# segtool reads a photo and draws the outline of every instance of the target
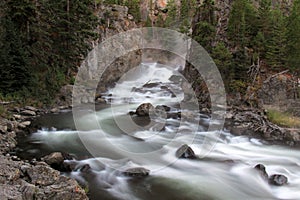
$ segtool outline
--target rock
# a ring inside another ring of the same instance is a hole
[[[59,199],[68,200],[87,200],[88,198],[85,193],[84,191],[78,184],[75,180],[69,178],[64,176],[60,176],[58,180],[53,184],[48,186],[43,187],[39,187],[37,192],[35,196],[36,198],[34,199],[46,199],[61,200]]]
[[[25,122],[21,122],[20,124],[26,127],[27,126],[31,125],[31,121],[23,121]]]
[[[80,170],[82,172],[86,173],[92,170],[91,169],[91,168],[89,164],[86,164],[82,166]]]
[[[36,112],[38,111],[38,109],[34,107],[30,106],[26,106],[25,109],[28,110]]]
[[[100,97],[101,98],[97,98],[96,101],[98,103],[106,103],[106,100],[105,99]]]
[[[76,162],[73,160],[65,160],[63,163],[63,168],[64,168],[66,172],[70,172],[75,171],[77,164],[78,166],[77,162]]]
[[[271,185],[280,186],[287,184],[288,180],[289,179],[285,176],[280,174],[275,174],[271,176],[270,175],[269,182]]]
[[[15,114],[12,116],[17,120],[21,119],[23,117],[21,115]]]
[[[64,158],[61,152],[53,152],[55,153],[51,153],[51,154],[44,157],[43,160],[48,164],[51,166],[54,165],[59,165],[63,164],[64,160]]]
[[[41,163],[38,164],[40,165],[34,166],[26,170],[26,172],[28,175],[30,179],[32,184],[43,186],[47,186],[52,184],[56,182],[59,178],[60,174],[59,172],[53,169],[46,165],[41,165]]]
[[[181,117],[181,112],[170,112],[168,113],[167,114],[167,118],[172,119],[180,119]]]
[[[5,134],[7,131],[7,126],[0,125],[0,133]]]
[[[58,113],[59,111],[59,109],[57,108],[53,108],[49,111],[52,113]]]
[[[136,110],[136,114],[139,116],[149,116],[151,110],[154,110],[154,106],[150,103],[144,103],[139,106],[138,107]]]
[[[20,113],[23,115],[28,116],[36,116],[36,112],[34,111],[28,110],[24,110]]]
[[[171,108],[165,105],[159,105],[155,107],[155,110],[160,110],[168,112],[172,109]]]
[[[181,146],[176,152],[176,157],[181,158],[195,159],[196,157],[196,156],[194,152],[190,146],[189,148],[189,146],[185,144]]]
[[[34,185],[30,184],[25,181],[23,181],[22,185],[20,189],[20,190],[22,194],[23,200],[29,200],[34,199],[34,195],[35,195],[37,189]]]
[[[149,175],[150,172],[151,171],[145,168],[139,167],[134,168],[126,169],[126,170],[122,172],[123,175],[133,177],[144,177]]]
[[[168,79],[171,81],[175,83],[179,83],[182,82],[183,78],[182,76],[177,75],[173,75]]]
[[[253,168],[256,169],[263,178],[267,180],[268,178],[268,174],[267,174],[265,166],[261,164],[258,164]]]
[[[142,86],[144,88],[152,88],[157,87],[162,83],[147,83]]]

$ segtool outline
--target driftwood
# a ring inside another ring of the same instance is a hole
[[[290,70],[285,70],[281,72],[280,72],[269,77],[264,81],[264,83],[268,83],[271,79],[280,75],[288,72]]]

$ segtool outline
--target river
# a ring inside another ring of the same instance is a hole
[[[34,123],[41,129],[24,138],[19,139],[19,154],[24,158],[40,157],[49,153],[59,151],[66,152],[74,156],[76,160],[66,162],[74,162],[77,167],[73,172],[63,174],[77,180],[87,188],[90,199],[116,199],[133,200],[137,199],[146,200],[158,199],[199,200],[220,200],[243,199],[251,200],[284,199],[295,200],[300,199],[300,151],[288,147],[268,144],[258,139],[249,138],[245,136],[235,136],[224,129],[220,132],[207,130],[208,123],[222,123],[217,121],[212,122],[209,117],[188,106],[184,109],[189,115],[188,120],[159,117],[152,119],[153,123],[144,121],[147,119],[136,117],[134,121],[127,112],[135,110],[141,103],[151,103],[155,105],[166,105],[172,107],[174,112],[183,111],[180,103],[184,98],[179,86],[169,80],[171,76],[180,76],[177,72],[165,66],[154,63],[150,63],[141,65],[141,70],[133,72],[128,79],[121,80],[107,94],[106,98],[111,104],[98,105],[96,111],[89,108],[81,108],[82,113],[76,116],[75,124],[71,111],[43,116]],[[284,174],[288,179],[288,184],[280,187],[271,185],[253,168],[258,164],[266,165],[267,174]],[[183,144],[188,144],[200,158],[197,159],[178,159],[175,155],[177,149]],[[127,177],[117,172],[134,167],[143,167],[150,170],[150,175],[146,177]],[[79,169],[85,164],[89,164],[91,170],[87,173]],[[156,83],[145,90],[141,87],[145,84]],[[171,91],[162,89],[170,86]]]

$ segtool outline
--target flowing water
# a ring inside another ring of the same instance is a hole
[[[217,200],[245,199],[249,200],[264,199],[284,199],[295,200],[300,199],[300,151],[292,148],[274,145],[268,145],[257,139],[253,139],[243,136],[235,136],[225,130],[221,132],[207,131],[208,123],[214,123],[205,115],[199,114],[197,110],[188,110],[190,120],[158,118],[152,119],[149,125],[146,118],[136,118],[134,122],[139,125],[133,125],[128,117],[128,112],[133,110],[142,103],[149,102],[155,105],[171,105],[176,113],[179,109],[183,111],[179,104],[184,98],[179,86],[168,79],[172,76],[179,73],[167,67],[153,63],[143,65],[118,83],[108,92],[107,99],[112,104],[102,106],[95,111],[82,108],[83,112],[75,126],[71,113],[43,116],[36,122],[43,128],[18,142],[22,157],[37,157],[51,152],[62,151],[75,156],[77,160],[67,161],[75,163],[77,170],[64,174],[76,179],[88,188],[90,199],[120,199],[131,200],[140,199],[144,200],[161,199],[204,200],[208,199]],[[280,187],[269,185],[254,168],[255,164],[265,164],[268,175],[277,174],[284,174],[288,179],[288,184]],[[174,152],[183,144],[189,144],[197,155],[203,155],[203,149],[208,148],[204,156],[199,156],[199,159],[177,159]],[[133,167],[143,167],[150,170],[150,175],[146,177],[126,177],[118,172]],[[158,83],[144,91],[138,90],[146,83]],[[92,169],[88,172],[83,172],[79,169],[85,164],[89,164]],[[214,144],[207,147],[202,145],[208,140]],[[162,90],[162,85],[171,88],[173,94],[168,90]]]

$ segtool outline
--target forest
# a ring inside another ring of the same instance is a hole
[[[292,6],[287,6],[268,0],[251,1],[247,0],[234,0],[228,18],[228,24],[221,36],[217,31],[219,18],[215,14],[217,10],[214,0],[205,0],[201,3],[195,0],[191,1],[185,0],[178,1],[174,0],[169,0],[167,8],[156,14],[155,20],[150,17],[141,19],[140,1],[112,0],[59,0],[55,1],[45,0],[5,0],[1,2],[0,46],[0,98],[6,98],[38,100],[43,103],[49,103],[58,90],[65,84],[72,84],[80,63],[91,48],[91,41],[96,40],[99,36],[96,28],[103,22],[96,14],[97,7],[102,4],[118,4],[127,6],[139,26],[157,26],[174,29],[190,36],[202,45],[211,55],[222,74],[228,91],[241,91],[246,89],[249,82],[253,82],[253,78],[249,76],[249,72],[262,69],[272,72],[279,72],[288,69],[290,74],[299,75],[300,67],[300,0],[294,0]],[[254,81],[259,81],[260,76],[256,76]],[[150,5],[150,14],[153,7]]]

